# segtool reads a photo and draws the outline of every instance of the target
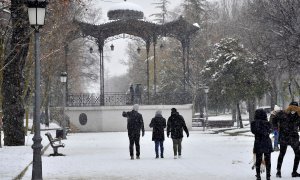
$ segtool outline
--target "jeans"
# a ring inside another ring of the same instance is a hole
[[[155,148],[156,156],[160,155],[159,154],[159,146],[160,148],[160,152],[161,156],[163,156],[164,150],[163,141],[155,141]]]
[[[140,140],[140,136],[131,136],[133,137],[129,137],[130,146],[129,144],[130,157],[131,156],[135,155],[134,154],[134,145],[135,143],[136,151],[136,156],[140,156],[140,146],[139,142]]]
[[[181,147],[182,138],[178,139],[172,139],[173,141],[173,146],[174,156],[177,156],[177,151],[178,153],[178,155],[181,156],[181,152],[182,146]]]
[[[299,142],[295,143],[294,142],[291,146],[293,150],[295,155],[293,168],[293,172],[296,172],[297,171],[300,159],[299,148]],[[278,157],[277,166],[277,170],[280,171],[281,171],[282,164],[284,157],[285,156],[288,145],[284,144],[281,143],[280,146],[280,152]]]
[[[271,173],[271,153],[256,153],[256,171],[257,177],[260,177],[260,168],[262,160],[263,154],[264,156],[265,163],[266,167],[266,173],[267,177],[270,177],[271,176],[270,171]]]
[[[278,140],[279,134],[278,130],[274,130],[274,148],[278,148]]]

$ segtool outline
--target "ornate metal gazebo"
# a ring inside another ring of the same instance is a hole
[[[149,86],[150,82],[149,73],[149,55],[151,43],[153,45],[154,67],[154,72],[156,72],[156,49],[157,39],[160,37],[172,37],[179,40],[182,46],[182,60],[184,64],[183,70],[184,90],[186,90],[186,86],[189,82],[190,71],[189,70],[189,60],[190,40],[192,35],[196,33],[199,29],[199,27],[193,25],[186,21],[182,16],[178,19],[174,21],[163,24],[157,24],[150,22],[142,20],[144,17],[140,7],[134,4],[125,1],[125,2],[120,3],[110,9],[107,14],[110,22],[103,24],[98,25],[77,21],[76,22],[79,26],[83,36],[90,36],[96,39],[96,43],[97,43],[100,54],[100,105],[104,105],[104,61],[103,50],[105,42],[108,38],[122,34],[127,34],[141,38],[145,42],[146,46],[147,60],[147,91],[148,103],[149,101]],[[154,73],[154,90],[156,93],[156,73]]]

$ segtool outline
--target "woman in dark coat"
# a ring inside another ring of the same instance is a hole
[[[162,113],[159,109],[156,113],[154,119],[153,117],[149,126],[151,127],[149,128],[153,128],[152,139],[155,143],[155,148],[156,158],[159,158],[159,154],[158,150],[160,146],[161,159],[162,158],[164,158],[163,152],[164,154],[164,148],[163,143],[165,138],[164,137],[164,128],[166,128],[166,119],[162,117]]]
[[[254,120],[251,124],[251,131],[255,136],[254,147],[253,151],[256,155],[256,174],[257,180],[261,180],[260,173],[260,168],[262,160],[263,155],[265,157],[264,158],[266,166],[266,172],[267,180],[270,180],[271,161],[272,143],[272,142],[269,136],[272,131],[272,127],[270,122],[268,122],[267,117],[267,113],[262,109],[258,109],[255,111],[255,115]]]

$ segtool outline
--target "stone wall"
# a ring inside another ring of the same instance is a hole
[[[132,106],[103,106],[99,107],[66,107],[66,115],[70,117],[70,122],[78,128],[80,132],[122,132],[127,131],[126,126],[127,128],[127,119],[121,116],[123,111],[132,111]],[[162,114],[167,120],[171,113],[171,108],[175,107],[180,114],[184,117],[186,124],[190,131],[192,127],[192,104],[188,104],[186,105],[142,105],[139,107],[139,111],[143,116],[145,129],[150,131],[149,125],[151,120],[154,116],[157,109],[162,110]]]

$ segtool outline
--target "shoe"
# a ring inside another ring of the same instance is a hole
[[[261,179],[260,175],[256,175],[256,180],[261,180]]]
[[[134,156],[131,156],[131,160],[134,160]]]
[[[281,178],[281,171],[277,171],[276,176],[276,177]]]
[[[179,155],[178,157],[180,160],[181,156],[181,155]]]
[[[177,156],[175,154],[174,159],[177,159]]]
[[[161,155],[161,158],[164,158],[164,155]]]
[[[139,155],[138,157],[137,155],[136,159],[140,159]]]
[[[156,159],[159,158],[158,154],[157,156],[156,154]]]
[[[292,175],[292,177],[300,177],[300,174],[296,172],[293,172]]]

